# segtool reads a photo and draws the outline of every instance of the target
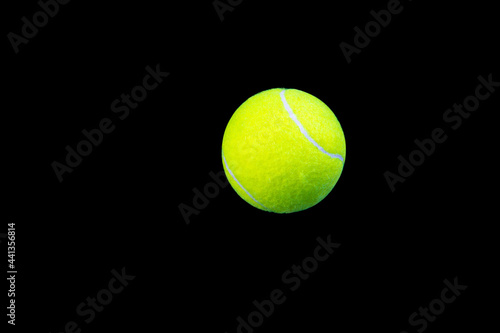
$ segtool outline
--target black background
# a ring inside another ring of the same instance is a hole
[[[464,2],[437,3],[423,0],[401,2],[404,8],[348,65],[338,44],[353,43],[355,25],[362,28],[372,19],[369,11],[385,9],[388,1],[310,1],[306,2],[245,0],[220,20],[211,1],[163,3],[142,1],[108,3],[71,1],[15,55],[8,39],[4,38],[3,156],[5,205],[1,233],[12,220],[17,224],[17,324],[13,331],[61,332],[68,321],[77,321],[83,332],[157,330],[236,332],[236,318],[254,311],[252,301],[268,299],[272,289],[286,289],[281,274],[313,253],[317,237],[330,237],[342,246],[295,292],[286,292],[287,299],[255,332],[294,331],[354,332],[372,330],[417,332],[407,323],[410,315],[440,295],[445,278],[469,286],[428,328],[428,332],[480,331],[490,328],[497,311],[488,303],[495,300],[493,274],[496,220],[497,124],[491,120],[499,109],[497,91],[455,131],[442,120],[444,111],[474,92],[479,74],[500,81],[498,42],[499,23],[491,4]],[[262,212],[246,204],[228,185],[187,225],[178,208],[181,203],[192,206],[193,188],[201,189],[211,181],[209,173],[222,171],[220,149],[225,126],[238,106],[255,93],[275,87],[297,88],[315,95],[332,108],[343,127],[348,151],[342,176],[331,194],[315,207],[302,212],[282,215]],[[444,128],[448,139],[392,193],[384,178],[384,171],[397,172],[399,154],[407,157],[415,148],[414,139],[426,139],[436,127]],[[116,127],[60,184],[50,164],[64,161],[66,144],[74,147],[83,138],[81,130],[95,128],[102,118],[111,118]],[[108,285],[112,268],[137,277],[88,325],[75,312],[76,306]],[[171,73],[123,122],[110,109],[111,102],[143,81],[146,65]],[[20,32],[23,16],[31,17],[39,8],[35,0],[3,5],[4,35]],[[7,305],[6,286],[1,303]]]

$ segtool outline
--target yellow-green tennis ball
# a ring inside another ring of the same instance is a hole
[[[303,91],[292,89],[270,89],[254,95],[242,104],[231,117],[224,134],[222,146],[222,159],[225,173],[231,185],[240,197],[256,208],[277,213],[289,213],[305,210],[317,204],[327,196],[338,181],[344,165],[346,151],[344,135],[340,124],[331,109],[319,99]]]

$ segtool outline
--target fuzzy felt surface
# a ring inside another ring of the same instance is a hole
[[[238,108],[229,121],[223,137],[222,150],[224,171],[231,185],[240,197],[256,208],[277,213],[289,213],[304,210],[317,204],[327,196],[336,184],[341,174],[345,160],[346,148],[344,134],[340,124],[331,109],[319,99],[301,90],[277,88],[264,91],[251,97]],[[284,89],[283,97],[297,120],[292,119],[280,95]],[[318,145],[325,151],[331,154],[339,155],[339,159],[332,157],[319,149]],[[297,121],[302,125],[302,133]],[[304,129],[309,137],[303,134]]]

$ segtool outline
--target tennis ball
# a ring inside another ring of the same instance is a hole
[[[336,117],[326,104],[314,96],[300,90],[279,88],[263,91],[249,98],[233,114],[225,130],[222,145],[222,160],[225,173],[231,185],[238,195],[251,205],[262,210],[277,213],[290,213],[305,210],[317,204],[329,194],[339,179],[344,165],[346,151],[344,135],[341,126]]]

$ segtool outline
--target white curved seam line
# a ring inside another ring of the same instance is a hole
[[[341,155],[337,154],[332,154],[328,152],[322,147],[311,137],[310,136],[306,130],[297,118],[293,111],[289,105],[285,97],[285,90],[281,91],[280,96],[284,106],[288,113],[290,117],[296,124],[299,128],[300,131],[306,138],[309,141],[323,153],[333,158],[336,158],[344,162],[343,158]]]
[[[253,197],[242,185],[237,179],[228,165],[223,152],[222,153],[223,160],[227,170],[235,181],[240,187],[240,188],[244,190],[244,191],[251,199],[264,208],[264,209],[269,210],[269,209],[262,204]]]

